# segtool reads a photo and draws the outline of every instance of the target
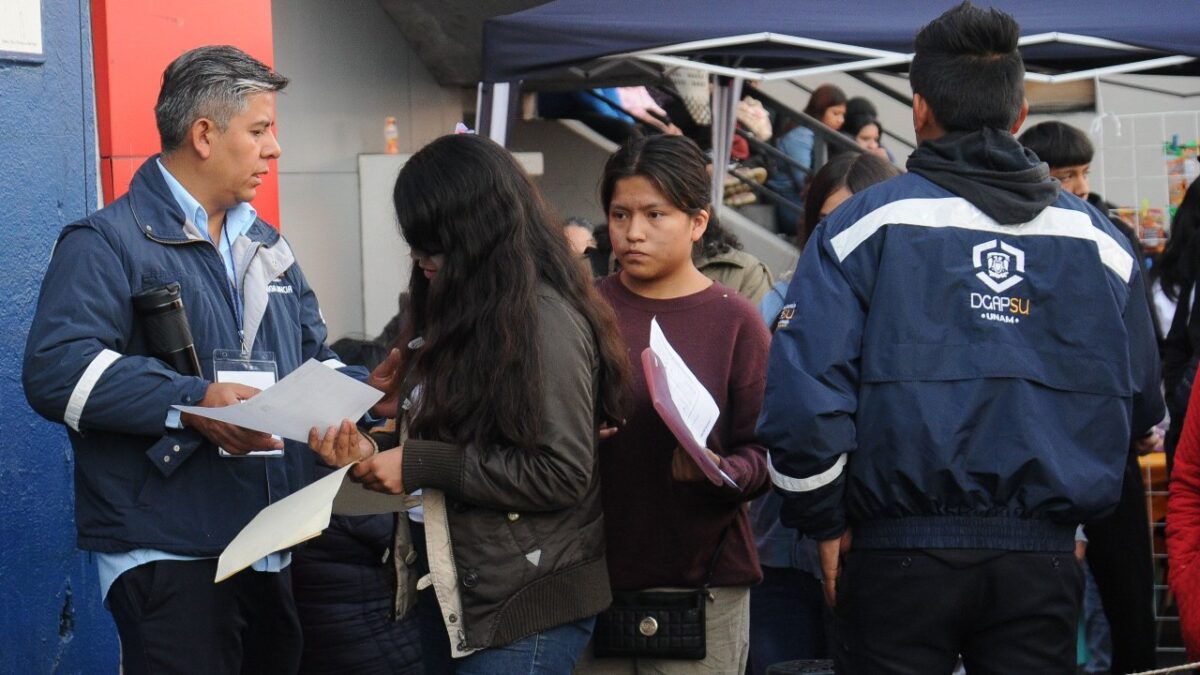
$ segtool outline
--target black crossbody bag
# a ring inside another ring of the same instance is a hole
[[[593,638],[594,657],[640,657],[661,659],[700,660],[706,658],[706,604],[713,599],[708,588],[717,562],[733,523],[725,529],[709,563],[702,588],[696,590],[676,591],[614,591],[612,606],[597,616]]]

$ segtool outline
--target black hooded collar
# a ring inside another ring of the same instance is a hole
[[[1021,224],[1032,220],[1058,198],[1059,183],[1049,177],[1048,167],[1006,131],[986,128],[978,131],[950,132],[935,140],[925,141],[912,153],[907,163],[908,169],[968,201],[998,223],[1009,225]]]

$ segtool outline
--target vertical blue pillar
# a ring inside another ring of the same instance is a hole
[[[93,560],[75,548],[73,457],[63,426],[41,419],[27,405],[20,382],[22,352],[40,284],[55,238],[63,225],[96,210],[99,198],[91,32],[87,0],[44,0],[40,3],[43,51],[41,58],[8,58],[0,53],[0,256],[0,458],[0,652],[0,673],[117,673],[118,645],[112,619],[101,604]]]

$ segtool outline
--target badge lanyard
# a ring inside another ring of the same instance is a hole
[[[228,221],[222,227],[222,235],[228,248],[233,273],[229,279],[233,294],[234,299],[235,315],[240,343],[242,351],[246,351],[244,331],[244,303],[237,282],[237,276],[236,261],[234,257],[234,251],[228,233]]]
[[[222,236],[227,246],[234,273],[229,280],[234,298],[235,315],[240,343],[240,350],[214,350],[213,366],[216,382],[235,382],[254,387],[261,390],[266,389],[277,381],[277,365],[273,352],[259,352],[251,353],[247,351],[244,336],[244,304],[236,279],[236,261],[226,222],[222,229]],[[255,450],[243,455],[232,455],[219,447],[219,454],[226,458],[249,457],[280,457],[284,454],[282,449]],[[272,436],[278,440],[279,436]]]

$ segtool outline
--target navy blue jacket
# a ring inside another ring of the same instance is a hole
[[[1131,434],[1145,431],[1163,417],[1155,342],[1141,274],[1125,237],[1103,216],[1065,191],[1027,222],[1001,225],[970,202],[914,172],[857,193],[817,228],[798,265],[771,349],[765,401],[757,433],[770,451],[773,482],[786,499],[781,519],[818,539],[831,539],[853,526],[855,548],[976,548],[1018,550],[1071,550],[1074,526],[1103,514],[1117,503]]]
[[[23,375],[26,396],[35,410],[52,421],[65,423],[75,452],[76,518],[79,547],[107,553],[148,547],[182,555],[215,556],[260,509],[311,482],[315,456],[305,445],[288,441],[282,458],[220,458],[215,447],[194,430],[167,428],[165,422],[171,404],[197,404],[211,379],[213,350],[241,347],[233,294],[220,253],[183,216],[152,157],[138,170],[126,195],[86,219],[67,225],[59,237],[44,280],[26,348]],[[336,366],[336,355],[325,346],[326,328],[313,293],[280,234],[260,219],[233,246],[246,254],[238,270],[246,296],[246,327],[252,326],[253,349],[273,351],[281,378],[312,357]],[[131,296],[149,288],[178,281],[204,378],[181,375],[147,354],[145,337],[133,312]]]

